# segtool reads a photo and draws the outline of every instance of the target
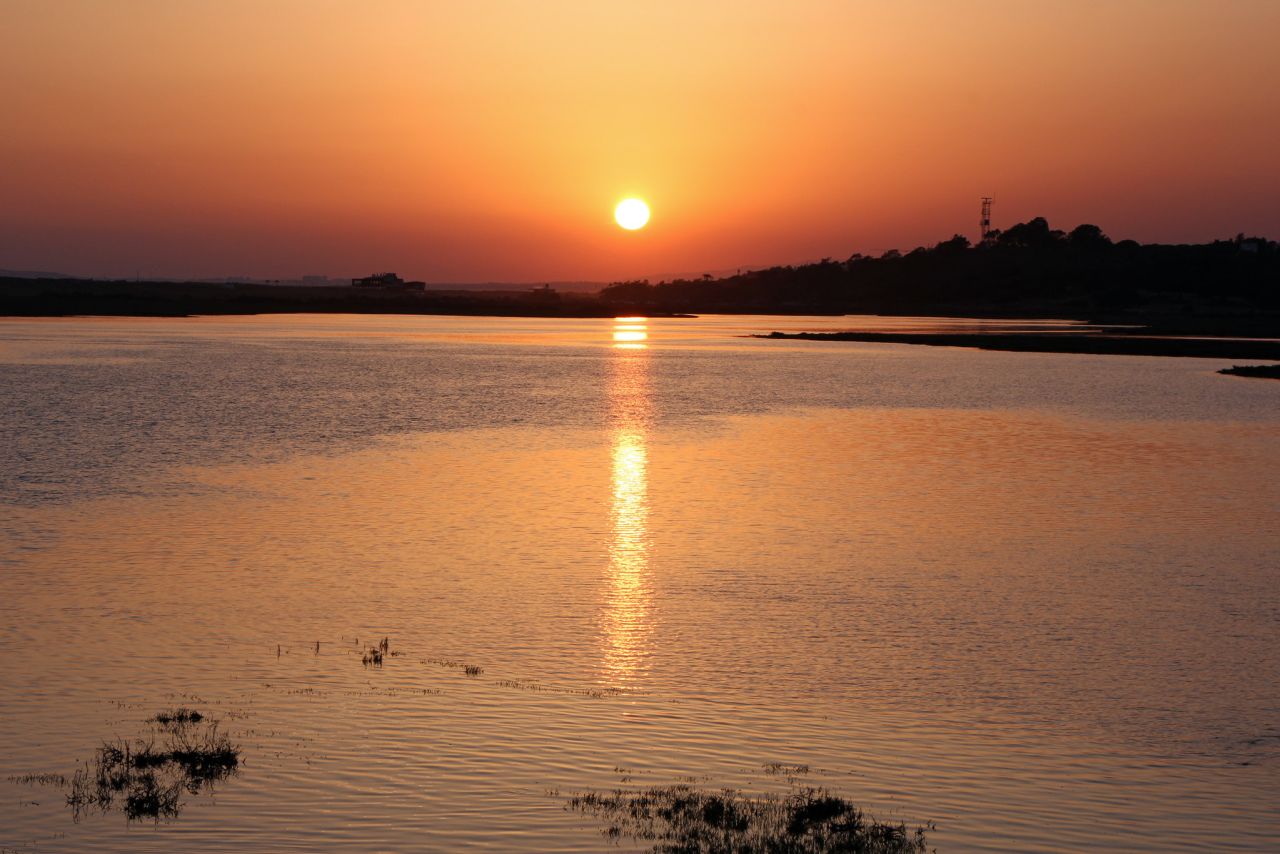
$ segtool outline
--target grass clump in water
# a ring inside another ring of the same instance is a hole
[[[204,720],[204,716],[199,711],[184,707],[180,707],[170,710],[161,711],[150,720],[166,728],[176,728],[199,723]]]
[[[175,734],[169,743],[169,750],[166,759],[180,769],[184,777],[189,791],[195,793],[205,784],[225,779],[239,766],[240,751],[225,734],[219,732],[217,722],[201,732],[195,734],[190,730],[183,730]]]
[[[711,854],[715,852],[739,852],[743,854],[826,854],[830,852],[856,852],[860,854],[915,854],[926,851],[926,827],[910,830],[903,824],[880,823],[871,819],[850,802],[820,788],[798,788],[787,794],[750,795],[736,790],[704,791],[683,785],[633,791],[617,790],[609,794],[585,793],[570,798],[565,808],[591,815],[606,823],[602,835],[613,840],[625,835],[651,844],[652,854]]]
[[[64,787],[68,785],[68,780],[64,775],[52,773],[29,773],[20,775],[11,775],[6,778],[8,782],[24,785],[38,786]]]
[[[761,766],[764,774],[772,776],[799,777],[804,776],[809,774],[811,769],[807,764],[787,764],[775,762],[771,762]]]
[[[240,751],[218,727],[217,722],[201,727],[204,716],[192,710],[183,710],[194,714],[175,726],[173,717],[166,723],[161,718],[169,713],[161,713],[151,720],[160,724],[168,736],[164,745],[158,748],[154,740],[116,741],[103,744],[96,752],[93,761],[76,771],[71,780],[67,803],[77,815],[90,807],[105,811],[118,807],[130,820],[149,818],[157,821],[174,817],[180,812],[183,791],[194,794],[234,774],[240,764]]]
[[[389,637],[384,637],[376,646],[372,646],[367,648],[362,655],[362,664],[366,667],[382,667],[384,662],[384,658],[389,656],[392,657],[398,656],[402,653],[397,650],[390,650]]]

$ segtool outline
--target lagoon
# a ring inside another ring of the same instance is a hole
[[[1280,386],[1217,374],[1225,360],[970,351],[889,344],[748,339],[750,332],[955,328],[947,319],[717,317],[651,320],[328,316],[0,320],[0,848],[91,851],[374,850],[598,851],[613,845],[593,818],[565,808],[573,794],[649,785],[784,791],[796,782],[828,787],[886,821],[937,824],[928,841],[940,851],[1271,850],[1280,845]],[[73,816],[57,787],[23,782],[23,774],[72,774],[104,740],[137,735],[158,709],[192,705],[220,720],[244,751],[238,772],[164,821],[130,821],[116,811]],[[361,655],[385,636],[395,654],[370,667]]]

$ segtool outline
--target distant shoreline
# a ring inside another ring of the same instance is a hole
[[[340,286],[289,286],[254,284],[221,284],[201,282],[144,282],[0,277],[0,317],[179,317],[284,314],[366,314],[600,318],[616,316],[618,308],[589,295],[532,289],[525,291],[412,291],[407,289]],[[665,310],[652,316],[688,316]]]
[[[1230,368],[1222,369],[1217,373],[1228,375],[1239,376],[1253,378],[1267,378],[1280,380],[1280,365],[1260,366],[1241,366],[1237,365]]]
[[[1208,338],[1184,336],[1158,337],[1145,330],[1134,333],[1106,334],[1065,332],[1048,334],[1026,333],[889,333],[875,332],[787,333],[775,331],[750,337],[774,340],[844,341],[959,347],[1001,351],[1079,354],[1244,359],[1280,361],[1280,341],[1264,341],[1234,338]]]

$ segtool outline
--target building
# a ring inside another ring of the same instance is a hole
[[[385,273],[376,273],[366,277],[353,279],[352,286],[357,287],[386,288],[397,288],[401,287],[406,283],[399,276],[394,273],[389,272]]]
[[[539,303],[556,303],[560,301],[560,294],[552,288],[550,284],[545,284],[541,286],[533,288],[525,294],[526,298]]]
[[[395,290],[425,292],[425,283],[420,281],[405,281],[396,274],[391,272],[373,274],[367,277],[352,279],[352,286],[360,288],[374,288],[388,290]]]

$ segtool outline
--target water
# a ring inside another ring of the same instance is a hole
[[[744,317],[637,321],[303,316],[174,320],[0,321],[0,848],[52,850],[604,850],[599,824],[562,808],[572,792],[680,782],[780,791],[766,763],[809,764],[808,783],[831,787],[884,819],[934,823],[937,850],[1272,850],[1280,845],[1280,466],[1280,383],[1221,377],[1213,360],[1081,356],[738,338],[752,331],[946,326],[951,321]],[[74,820],[60,790],[2,778],[73,771],[102,741],[146,733],[145,719],[172,705],[195,705],[221,719],[245,752],[240,772],[160,824],[93,812]],[[359,653],[384,635],[399,654],[366,669]]]

